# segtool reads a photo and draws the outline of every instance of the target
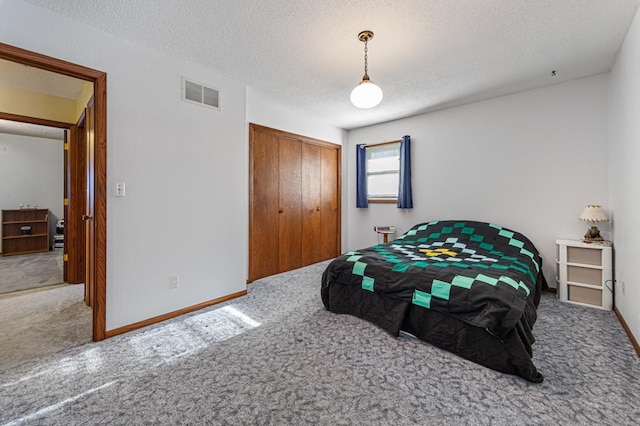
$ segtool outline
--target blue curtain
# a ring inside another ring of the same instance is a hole
[[[410,135],[404,135],[401,141],[400,148],[399,181],[399,186],[397,207],[403,209],[413,209],[411,183],[411,167],[410,144]]]
[[[356,145],[357,154],[356,159],[356,169],[357,177],[356,175],[357,197],[356,208],[368,208],[367,189],[367,173],[366,144]]]

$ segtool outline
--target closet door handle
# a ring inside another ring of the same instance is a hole
[[[284,212],[283,209],[279,209],[278,213],[283,213]]]
[[[93,218],[93,216],[89,215],[82,215],[81,219],[84,221],[92,220]]]

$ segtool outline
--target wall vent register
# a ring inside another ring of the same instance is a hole
[[[220,92],[218,89],[184,78],[182,80],[182,100],[188,102],[199,104],[199,105],[219,110],[220,108]]]

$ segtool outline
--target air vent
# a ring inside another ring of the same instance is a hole
[[[219,102],[220,98],[219,90],[211,87],[209,87],[197,82],[183,78],[182,83],[182,100],[219,110],[220,106]]]

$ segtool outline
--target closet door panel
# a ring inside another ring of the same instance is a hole
[[[318,239],[318,243],[320,247],[320,260],[324,260],[334,258],[340,254],[341,242],[340,214],[339,167],[339,150],[328,148],[321,148],[321,166],[320,193],[321,197],[320,206],[320,226],[322,231]]]
[[[254,132],[252,148],[252,173],[250,229],[250,238],[249,281],[251,281],[280,272],[279,265],[279,194],[279,139],[271,134],[260,132]]]
[[[320,236],[322,232],[321,225],[321,152],[322,148],[316,145],[304,143],[302,145],[302,238],[301,242],[302,258],[303,265],[309,265],[323,260],[321,244],[319,242]]]
[[[250,207],[249,230],[249,281],[297,268],[337,256],[341,248],[340,177],[340,146],[325,142],[250,123]]]
[[[280,272],[291,270],[303,266],[302,261],[300,241],[302,237],[301,190],[301,165],[302,145],[299,141],[286,138],[279,138],[279,214],[279,266]]]

